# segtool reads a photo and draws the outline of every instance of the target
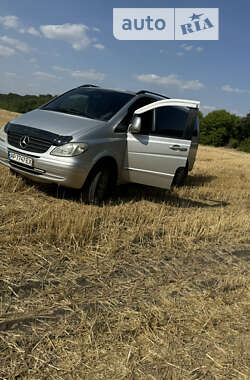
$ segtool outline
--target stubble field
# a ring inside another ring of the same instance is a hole
[[[109,202],[101,207],[84,205],[80,202],[78,192],[58,191],[56,187],[35,185],[10,174],[7,168],[0,166],[0,379],[187,379],[250,379],[250,155],[228,149],[200,146],[195,167],[184,187],[170,192],[135,185],[121,186]],[[0,125],[16,115],[4,111],[0,111]]]

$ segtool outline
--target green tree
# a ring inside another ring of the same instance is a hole
[[[250,136],[249,138],[245,139],[240,143],[239,148],[241,150],[245,152],[250,153]]]
[[[217,110],[219,111],[214,111],[210,113],[201,119],[201,131],[200,142],[204,144],[218,146],[223,146],[228,144],[230,138],[234,136],[235,131],[239,122],[240,118],[235,115],[231,115],[230,113],[225,110]]]
[[[12,93],[8,93],[10,94],[0,94],[0,108],[15,112],[25,113],[39,107],[53,98],[53,96],[49,94],[36,96],[37,95],[25,95],[23,96],[18,94]]]
[[[250,136],[250,112],[249,112],[246,117],[241,118],[237,131],[237,136],[236,136],[239,141],[241,141],[249,138]]]

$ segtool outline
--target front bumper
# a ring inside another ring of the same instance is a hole
[[[83,185],[88,173],[87,164],[85,155],[83,161],[83,155],[72,157],[58,157],[50,155],[50,153],[55,147],[51,147],[46,153],[40,154],[36,153],[32,153],[15,148],[1,141],[0,142],[0,163],[14,170],[24,176],[36,182],[45,183],[53,183],[72,188],[80,189]],[[34,163],[34,167],[30,168],[22,164],[11,162],[8,158],[8,152],[16,152],[32,158]]]

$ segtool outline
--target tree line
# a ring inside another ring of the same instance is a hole
[[[226,146],[244,151],[250,153],[250,111],[245,117],[241,117],[230,113],[225,110],[218,110],[211,112],[204,117],[200,111],[200,124],[201,130],[200,139],[200,143],[206,145],[212,145],[217,147],[222,146]]]
[[[240,117],[234,114],[231,114],[225,110],[218,110],[211,112],[205,116],[199,111],[201,131],[200,138],[200,143],[206,145],[212,145],[217,147],[222,146],[227,146],[250,153],[250,112],[244,117]],[[19,113],[24,113],[32,110],[50,101],[54,97],[50,94],[44,95],[21,95],[13,93],[8,94],[0,94],[0,108]]]
[[[21,95],[13,93],[8,93],[10,94],[0,94],[0,108],[19,113],[24,113],[32,110],[50,101],[53,97],[53,96],[49,94],[45,95]]]

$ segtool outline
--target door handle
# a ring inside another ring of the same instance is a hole
[[[187,148],[183,147],[179,145],[173,145],[169,147],[171,148],[169,149],[176,151],[184,151],[182,152],[187,151]]]

